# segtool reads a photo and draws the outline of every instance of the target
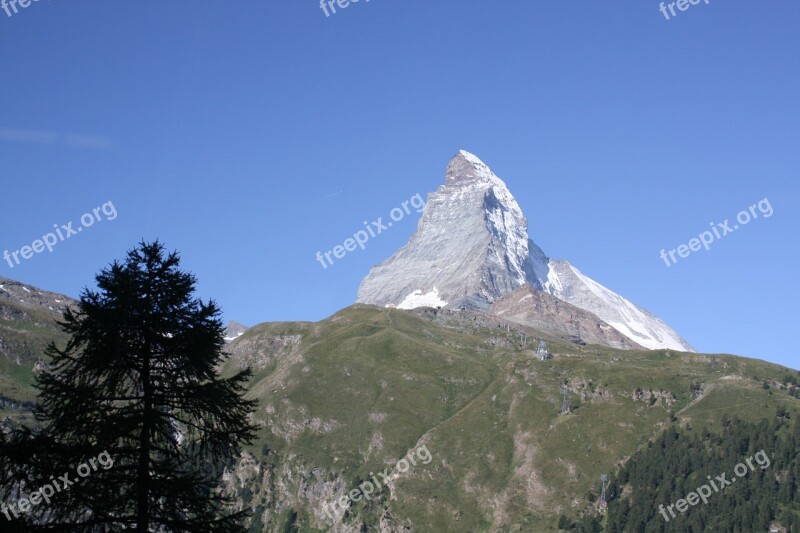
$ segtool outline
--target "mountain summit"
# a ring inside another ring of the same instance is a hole
[[[461,151],[450,162],[447,169],[445,184],[429,195],[421,220],[409,242],[388,260],[372,269],[359,288],[358,302],[411,308],[423,305],[460,306],[485,311],[491,302],[526,283],[542,290],[541,279],[547,275],[547,258],[528,238],[527,222],[519,206],[502,180],[474,155]]]
[[[408,242],[386,261],[372,268],[359,287],[357,302],[407,309],[423,306],[473,309],[489,313],[494,302],[526,284],[592,314],[638,345],[651,349],[665,348],[686,351],[694,351],[689,344],[661,320],[584,275],[566,261],[549,259],[528,236],[528,224],[517,202],[504,182],[473,154],[462,150],[449,161],[444,183],[436,192],[430,193],[417,229]]]

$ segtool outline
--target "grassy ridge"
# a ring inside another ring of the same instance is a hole
[[[63,346],[67,339],[56,323],[57,314],[20,306],[10,303],[3,303],[4,309],[0,309],[0,361],[0,396],[22,402],[32,402],[36,396],[33,368],[36,361],[45,359],[44,350],[52,340]]]
[[[663,351],[624,351],[550,341],[554,359],[540,362],[530,349],[521,349],[513,336],[495,327],[439,325],[410,312],[354,305],[317,324],[265,324],[250,330],[233,344],[234,362],[243,344],[252,352],[264,348],[265,363],[249,393],[261,403],[257,417],[264,426],[258,445],[275,450],[278,463],[289,458],[342,476],[353,487],[424,442],[435,459],[428,465],[419,465],[397,480],[386,503],[395,522],[435,531],[552,531],[560,513],[575,517],[590,511],[602,473],[609,473],[669,424],[716,427],[724,414],[754,421],[773,416],[779,404],[796,415],[800,402],[780,389],[780,382],[795,371],[754,360],[721,355],[713,365],[710,356]],[[291,501],[296,528],[309,532],[322,527],[310,503],[299,497]],[[374,509],[356,503],[348,519],[355,525],[376,520]],[[288,336],[296,340],[292,348],[269,360],[265,348]],[[559,417],[562,385],[567,385],[574,413]]]
[[[337,495],[345,493],[389,467],[415,447],[425,444],[434,458],[429,465],[418,464],[368,501],[354,502],[342,528],[374,527],[382,519],[420,531],[555,531],[559,514],[573,518],[592,513],[601,473],[611,473],[672,423],[686,431],[721,430],[723,415],[753,422],[772,417],[780,405],[794,418],[800,409],[800,402],[785,391],[782,383],[798,372],[760,361],[724,355],[709,356],[668,351],[621,351],[599,346],[577,346],[528,328],[528,347],[521,348],[518,335],[478,319],[436,321],[435,315],[355,305],[317,323],[289,322],[263,324],[252,328],[228,347],[233,354],[225,370],[230,373],[247,364],[256,369],[248,394],[260,402],[256,417],[263,428],[251,451],[260,458],[264,449],[272,450],[264,466],[271,471],[273,493],[259,506],[253,530],[325,531],[332,526],[320,515],[320,501],[308,498],[311,476],[296,478],[289,471],[297,465],[323,472],[326,480],[344,483]],[[0,319],[0,338],[16,357],[0,357],[0,395],[6,399],[0,416],[26,417],[23,403],[35,399],[33,364],[50,340],[65,341],[49,314],[26,310],[22,317]],[[547,339],[554,359],[540,362],[531,349],[541,337]],[[254,484],[240,491],[243,501],[254,501],[265,489]],[[562,387],[566,387],[573,413],[560,417]]]

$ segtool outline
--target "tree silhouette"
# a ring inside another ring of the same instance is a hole
[[[96,276],[98,291],[83,290],[77,310],[67,310],[60,325],[71,337],[64,349],[49,345],[50,365],[37,378],[40,392],[35,413],[40,427],[35,431],[19,431],[4,439],[3,449],[25,465],[3,460],[5,496],[30,492],[68,472],[73,479],[76,465],[104,454],[112,460],[52,496],[47,504],[40,504],[23,516],[29,529],[97,531],[242,531],[243,512],[233,512],[231,502],[217,491],[220,465],[233,461],[242,444],[251,442],[256,428],[248,419],[257,402],[242,399],[251,371],[247,369],[227,378],[218,374],[225,357],[221,312],[213,301],[206,303],[194,298],[196,277],[179,269],[180,259],[176,252],[166,253],[160,242],[139,244],[122,263],[116,261]]]

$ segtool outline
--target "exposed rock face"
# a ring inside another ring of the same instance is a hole
[[[225,336],[224,338],[226,342],[230,342],[234,340],[243,334],[248,328],[245,326],[235,321],[229,321],[226,327],[224,332]]]
[[[475,156],[462,151],[451,160],[446,173],[446,182],[438,191],[430,194],[417,230],[409,242],[388,260],[372,269],[359,288],[357,302],[410,308],[417,307],[414,302],[435,295],[441,305],[458,306],[486,310],[492,301],[526,283],[542,288],[539,278],[547,273],[546,259],[537,246],[531,251],[527,233],[527,220],[503,181]]]
[[[549,294],[535,289],[527,284],[506,295],[491,305],[489,312],[493,315],[507,320],[553,333],[560,336],[578,338],[587,344],[599,344],[620,349],[641,349],[641,347],[593,314],[576,307]]]
[[[17,365],[33,365],[37,359],[41,357],[46,346],[53,340],[61,341],[65,338],[56,321],[62,319],[63,312],[69,307],[75,308],[77,304],[73,299],[63,295],[42,290],[4,277],[0,277],[0,356]],[[0,372],[0,383],[3,378]]]
[[[0,276],[0,317],[10,319],[20,318],[21,314],[26,312],[33,313],[41,312],[59,319],[68,306],[75,306],[76,302],[71,298],[63,295],[42,290],[11,279]]]
[[[544,284],[545,290],[554,296],[571,304],[592,313],[635,342],[649,349],[672,349],[682,351],[695,351],[690,345],[665,323],[655,316],[582,274],[579,270],[566,261],[551,259],[548,277]]]
[[[629,347],[694,351],[691,346],[661,320],[582,274],[566,261],[549,259],[528,236],[528,224],[518,204],[502,180],[474,155],[461,150],[449,163],[443,187],[430,194],[418,227],[408,243],[387,260],[372,268],[359,287],[357,302],[408,309],[424,306],[474,309],[485,312],[499,299],[526,284],[592,314],[630,340]],[[549,314],[535,320],[552,326],[555,333],[562,334],[567,330],[579,330],[581,334],[613,347],[622,347],[620,342],[589,323],[586,316],[576,322],[575,315],[555,308],[551,301],[538,298],[538,311],[549,309]],[[529,324],[534,318],[529,312],[525,319]],[[568,324],[556,324],[560,318],[566,319]]]
[[[232,354],[232,359],[240,369],[249,367],[256,371],[270,368],[279,360],[296,354],[300,345],[301,335],[275,335],[263,334],[240,339],[235,343],[231,344],[228,350]]]

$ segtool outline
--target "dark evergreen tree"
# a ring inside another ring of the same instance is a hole
[[[643,447],[619,472],[617,479],[628,490],[619,490],[627,495],[609,500],[607,531],[643,532],[680,531],[694,532],[709,531],[766,531],[776,519],[786,529],[796,523],[800,504],[796,480],[800,474],[800,422],[774,417],[754,424],[724,417],[725,423],[721,433],[678,431],[673,427],[662,433],[651,446]],[[671,518],[666,508],[718,475],[726,472],[728,481],[737,477],[736,485],[713,491],[707,502],[692,506],[684,513]],[[736,464],[746,465],[748,457],[755,466],[748,467],[743,477],[738,477],[732,470]],[[765,463],[752,462],[758,452]]]
[[[29,491],[54,481],[67,471],[73,480],[76,466],[104,454],[103,465],[51,497],[48,505],[39,505],[25,515],[30,529],[93,531],[240,531],[243,514],[231,511],[231,502],[216,490],[219,479],[219,466],[234,459],[243,444],[253,439],[255,428],[249,420],[256,402],[243,399],[244,387],[252,372],[248,369],[226,378],[220,376],[220,367],[226,357],[219,309],[213,301],[205,303],[194,297],[196,277],[179,269],[180,258],[176,253],[165,253],[162,243],[140,243],[122,263],[115,262],[96,277],[98,291],[83,290],[77,310],[66,310],[61,326],[71,337],[64,350],[51,344],[49,367],[38,376],[39,396],[36,412],[39,428],[36,434],[21,432],[5,439],[4,448],[26,458],[24,469],[10,467],[10,460],[3,461],[5,494]],[[196,468],[206,462],[215,468]]]

